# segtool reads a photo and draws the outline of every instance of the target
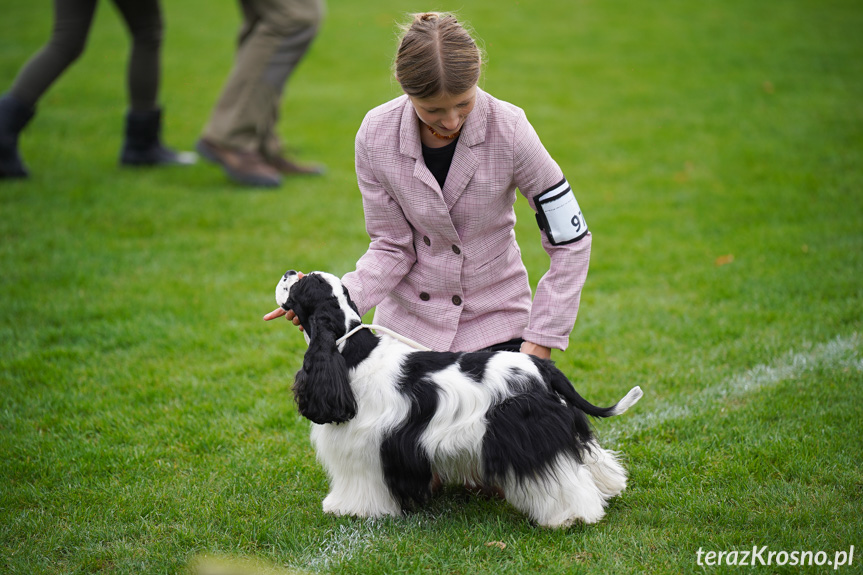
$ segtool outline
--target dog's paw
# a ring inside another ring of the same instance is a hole
[[[366,518],[378,518],[386,516],[402,516],[402,510],[395,501],[390,498],[390,501],[373,501],[360,499],[348,502],[329,496],[323,500],[322,508],[324,512],[330,514],[338,516],[350,516]]]

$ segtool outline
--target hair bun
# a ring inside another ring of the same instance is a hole
[[[461,94],[476,86],[482,65],[482,54],[468,31],[461,25],[453,14],[446,12],[413,13],[411,23],[402,27],[402,33],[394,65],[395,75],[404,92],[412,97],[426,98],[444,93]]]

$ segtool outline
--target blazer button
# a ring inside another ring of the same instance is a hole
[[[452,251],[457,255],[461,253],[461,252],[460,248],[456,245],[452,245]]]
[[[426,246],[430,246],[431,244],[430,238],[428,236],[424,236],[423,238],[423,242],[424,242]]]
[[[429,301],[430,299],[430,295],[426,292],[421,292],[419,295],[420,299],[423,301]]]
[[[454,305],[458,306],[462,304],[462,300],[458,295],[454,295],[452,298],[452,301]]]

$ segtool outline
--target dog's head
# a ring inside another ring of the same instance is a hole
[[[294,386],[294,395],[300,414],[318,424],[345,422],[353,418],[357,410],[356,400],[350,385],[346,363],[335,342],[355,325],[361,323],[361,318],[347,291],[338,278],[328,273],[314,272],[300,278],[298,273],[292,270],[285,273],[276,288],[276,300],[281,309],[293,311],[299,319],[309,346],[304,358],[303,367],[296,375]]]
[[[291,270],[284,274],[277,286],[275,294],[277,304],[286,311],[293,311],[297,316],[308,338],[313,339],[318,320],[326,323],[325,328],[332,332],[337,340],[353,327],[362,321],[355,304],[351,300],[348,290],[342,284],[338,277],[324,272],[313,272],[303,276],[301,281],[298,272]]]

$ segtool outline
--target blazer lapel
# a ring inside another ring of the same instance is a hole
[[[401,154],[413,161],[413,178],[422,184],[410,186],[404,190],[407,205],[401,205],[410,222],[425,222],[451,241],[456,242],[459,237],[451,218],[439,184],[422,159],[422,153],[418,118],[409,100],[406,96],[399,133],[399,149]]]
[[[479,160],[470,147],[484,142],[486,133],[488,108],[487,95],[477,87],[475,105],[464,124],[457,145],[453,160],[444,185],[446,191],[443,195],[449,211],[464,192],[466,188],[479,166]]]
[[[400,129],[400,153],[414,159],[414,165],[413,176],[431,188],[442,201],[443,194],[436,180],[426,166],[424,161],[421,161],[422,151],[419,130],[419,121],[415,111],[409,99],[405,96],[405,100]]]

